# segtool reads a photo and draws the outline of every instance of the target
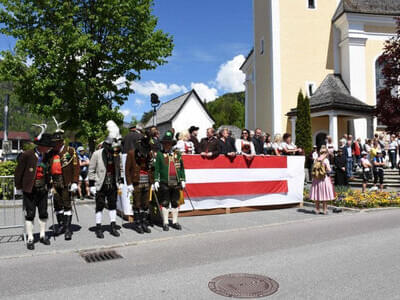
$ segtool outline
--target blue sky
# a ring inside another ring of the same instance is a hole
[[[149,93],[154,92],[159,94],[161,101],[167,101],[192,88],[196,89],[202,98],[212,101],[217,96],[229,92],[234,92],[245,89],[242,84],[244,75],[237,70],[252,47],[253,42],[253,25],[252,0],[155,0],[154,13],[158,18],[158,27],[173,36],[175,47],[172,56],[167,64],[151,71],[142,72],[142,79],[134,84],[136,93],[131,95],[121,109],[125,116],[125,121],[130,121],[133,115],[140,119],[143,112],[151,109],[149,102]],[[13,39],[0,35],[0,50],[9,49],[15,45]]]

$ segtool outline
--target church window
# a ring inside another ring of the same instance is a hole
[[[265,50],[265,44],[264,39],[263,37],[260,41],[260,54],[263,55]]]
[[[316,0],[307,0],[308,4],[308,9],[316,9]]]
[[[308,97],[314,96],[313,95],[315,92],[315,88],[316,86],[314,82],[307,82],[306,85],[306,92]]]

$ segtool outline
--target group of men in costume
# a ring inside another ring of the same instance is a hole
[[[95,196],[96,202],[95,212],[96,228],[95,233],[97,238],[104,238],[102,223],[103,211],[107,204],[110,221],[110,234],[116,237],[120,236],[116,224],[116,203],[124,182],[123,169],[129,194],[133,199],[132,206],[135,230],[141,234],[150,232],[150,219],[149,209],[152,203],[162,220],[163,230],[167,231],[171,227],[181,231],[181,226],[178,222],[179,201],[181,197],[181,192],[185,187],[185,174],[182,158],[179,152],[173,150],[174,141],[172,131],[167,131],[161,142],[161,148],[156,152],[152,146],[151,134],[142,134],[135,138],[134,144],[128,152],[124,167],[122,166],[121,151],[121,137],[118,126],[110,120],[107,124],[108,135],[103,143],[102,148],[94,152],[90,160],[88,172],[90,191]],[[47,124],[40,124],[42,131],[34,141],[35,148],[22,153],[19,158],[15,173],[16,194],[23,195],[23,201],[25,212],[25,223],[27,235],[27,249],[34,250],[33,225],[37,207],[39,213],[40,237],[39,241],[45,245],[50,245],[50,240],[45,234],[48,215],[48,199],[54,200],[54,210],[58,224],[52,228],[55,235],[64,234],[66,240],[72,240],[71,222],[72,218],[72,205],[78,190],[80,168],[78,155],[73,147],[65,145],[61,126],[64,122],[60,123],[54,118],[57,128],[53,134],[46,133]],[[170,226],[168,218],[170,210],[172,215],[172,222]]]

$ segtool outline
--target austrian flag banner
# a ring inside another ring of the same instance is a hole
[[[197,155],[184,155],[183,160],[186,173],[186,179],[185,204],[181,206],[181,211],[196,209],[207,209],[233,207],[254,206],[261,206],[299,203],[303,201],[304,175],[304,157],[298,156],[256,156],[253,160],[249,161],[242,156],[238,156],[233,160],[221,155],[214,159],[207,159]]]

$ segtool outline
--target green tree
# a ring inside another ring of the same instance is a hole
[[[238,93],[228,93],[222,96],[211,102],[205,103],[206,108],[215,121],[215,125],[216,129],[222,125],[233,125],[243,129],[245,122],[245,110],[244,103],[245,95],[243,91]]]
[[[297,146],[303,149],[306,154],[310,153],[312,150],[312,137],[311,122],[310,101],[308,97],[304,97],[304,96],[301,90],[298,95],[297,104],[297,111],[296,128],[295,132],[296,136],[296,140],[295,142]]]
[[[129,124],[131,125],[129,126],[136,126],[138,124],[138,120],[137,120],[136,116],[132,116],[131,121]]]
[[[140,121],[143,125],[147,125],[145,124],[150,120],[153,115],[153,110],[146,112],[144,112]]]
[[[121,125],[123,117],[118,111],[120,106],[126,101],[129,94],[133,92],[130,82],[140,79],[141,71],[154,69],[158,66],[166,63],[166,58],[171,55],[173,47],[172,37],[156,28],[158,19],[152,14],[153,0],[64,0],[18,1],[0,0],[0,21],[3,25],[0,32],[18,39],[14,51],[2,51],[3,63],[0,67],[1,80],[16,82],[14,90],[18,98],[34,112],[47,117],[54,115],[61,120],[68,120],[66,128],[81,131],[82,136],[88,137],[91,150],[93,150],[95,139],[104,131],[106,121],[112,119]]]

